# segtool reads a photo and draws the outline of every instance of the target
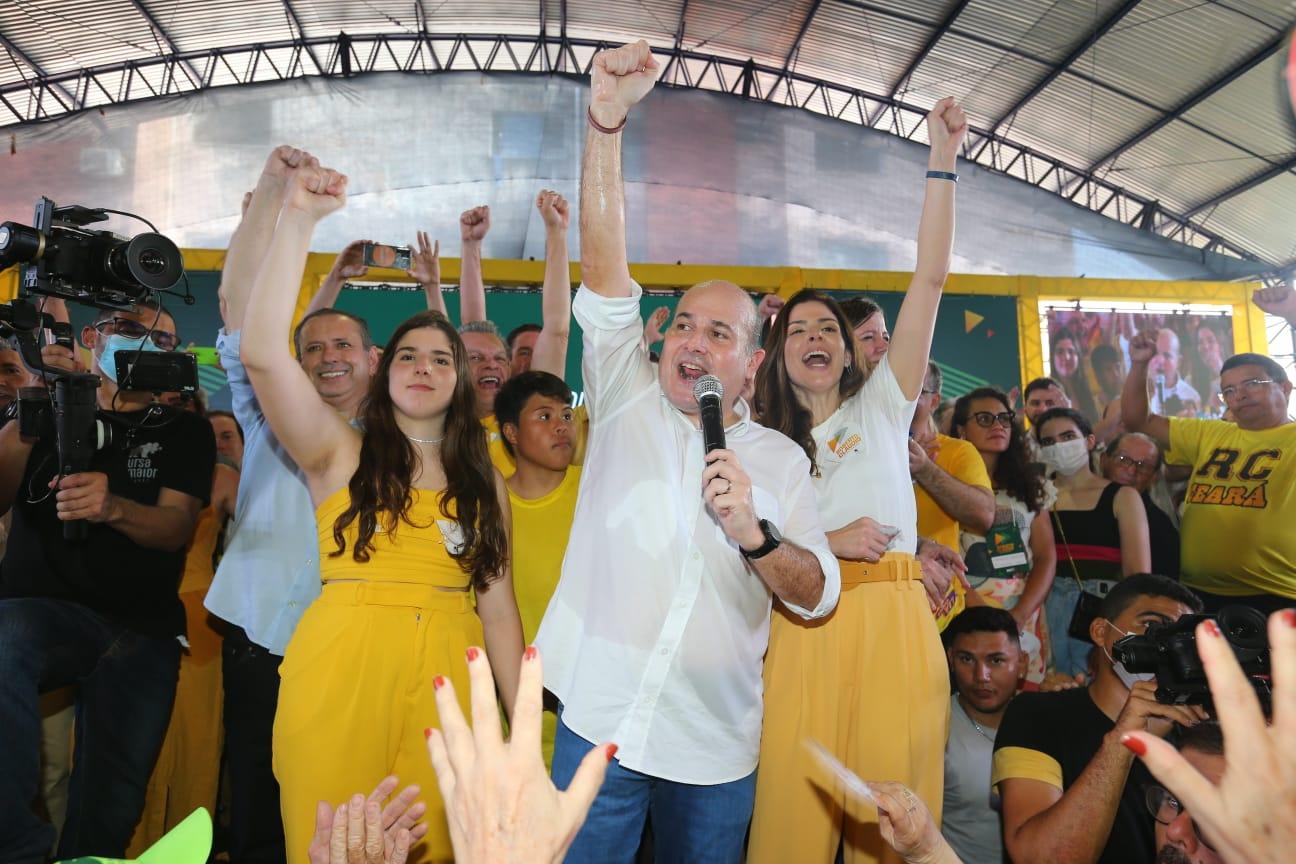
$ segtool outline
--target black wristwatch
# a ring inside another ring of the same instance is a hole
[[[761,519],[758,524],[764,536],[764,542],[757,548],[749,550],[739,547],[742,555],[748,560],[756,560],[766,556],[777,548],[781,543],[783,538],[774,525],[767,520]]]

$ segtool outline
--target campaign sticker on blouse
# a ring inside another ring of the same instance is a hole
[[[828,461],[842,462],[848,454],[857,450],[862,442],[862,437],[860,433],[850,426],[844,426],[832,433],[823,446],[828,452],[825,457]]]
[[[448,552],[453,555],[461,554],[465,547],[465,540],[461,526],[457,521],[438,519],[437,524]]]

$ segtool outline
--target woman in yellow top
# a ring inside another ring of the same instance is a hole
[[[509,509],[505,483],[490,463],[484,432],[476,419],[464,345],[451,325],[437,312],[418,313],[398,327],[382,353],[357,430],[323,401],[290,352],[286,339],[313,229],[318,220],[344,206],[346,178],[308,158],[291,176],[275,232],[254,284],[243,330],[242,358],[272,430],[303,472],[319,520],[322,592],[303,617],[286,649],[274,730],[274,768],[279,781],[288,861],[306,862],[318,801],[338,802],[392,774],[421,786],[429,828],[425,844],[413,850],[411,862],[453,858],[444,807],[426,754],[424,728],[439,725],[431,683],[437,674],[450,675],[466,711],[469,689],[464,655],[484,643],[506,710],[512,712],[523,645],[509,567]]]
[[[950,701],[947,668],[917,560],[917,514],[909,468],[909,429],[926,373],[937,310],[949,265],[954,225],[955,161],[967,127],[963,112],[950,98],[937,103],[927,119],[931,150],[924,205],[918,235],[917,267],[897,318],[893,345],[866,375],[846,316],[831,297],[808,289],[791,298],[774,321],[756,382],[755,410],[761,423],[799,442],[809,456],[822,525],[841,566],[841,598],[828,619],[806,622],[775,605],[765,663],[765,710],[748,860],[752,862],[832,862],[841,843],[845,864],[900,860],[882,838],[876,810],[847,800],[829,776],[812,771],[803,746],[807,738],[819,742],[862,778],[898,781],[915,790],[938,819],[943,793],[943,757]]]

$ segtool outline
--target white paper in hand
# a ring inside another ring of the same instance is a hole
[[[807,738],[803,740],[803,744],[815,758],[821,766],[841,782],[848,793],[868,803],[876,805],[876,799],[865,782],[830,753],[825,747],[815,740]]]

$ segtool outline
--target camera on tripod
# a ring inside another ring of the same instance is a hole
[[[88,471],[94,452],[111,442],[113,417],[98,411],[97,398],[101,380],[96,375],[48,369],[41,359],[40,336],[48,328],[59,345],[73,349],[71,329],[39,311],[29,298],[33,295],[54,297],[95,308],[128,310],[177,284],[183,276],[183,258],[174,243],[155,231],[124,238],[108,231],[84,227],[107,220],[110,210],[77,206],[59,207],[43,196],[36,205],[33,227],[10,221],[0,224],[0,270],[20,265],[20,299],[0,307],[0,324],[11,331],[28,369],[45,377],[48,387],[24,388],[17,401],[20,429],[25,437],[54,438],[60,476]],[[197,393],[196,359],[187,353],[146,351],[141,343],[141,349],[121,351],[100,362],[115,362],[119,389],[125,391]],[[65,523],[66,539],[85,539],[85,523]]]
[[[1186,704],[1209,705],[1211,698],[1209,685],[1196,645],[1195,627],[1204,620],[1215,619],[1223,636],[1234,652],[1243,671],[1264,705],[1268,706],[1270,690],[1270,651],[1265,617],[1257,610],[1241,605],[1224,606],[1217,615],[1188,614],[1169,624],[1149,624],[1145,635],[1132,634],[1117,641],[1112,648],[1112,657],[1132,673],[1155,673],[1158,688],[1155,697],[1163,704]]]

